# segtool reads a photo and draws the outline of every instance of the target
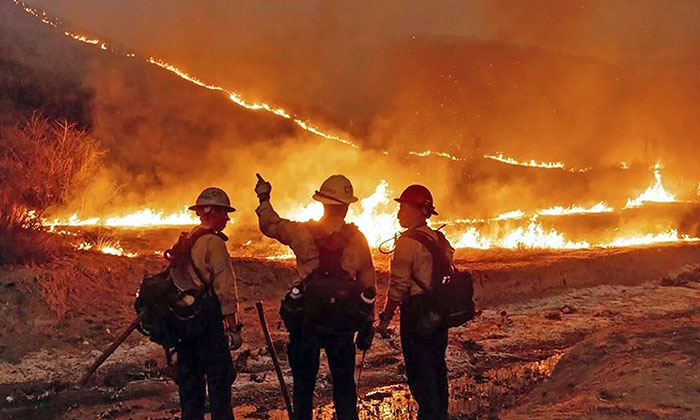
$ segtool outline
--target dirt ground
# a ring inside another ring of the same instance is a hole
[[[700,263],[700,245],[685,245],[649,248],[548,253],[521,251],[459,254],[458,262],[475,271],[478,303],[483,313],[469,325],[451,330],[448,351],[453,417],[463,418],[698,418],[700,382],[697,374],[700,304],[700,283],[692,265]],[[159,371],[164,364],[163,350],[135,332],[100,369],[85,390],[73,385],[85,368],[134,316],[131,306],[141,277],[164,266],[158,257],[124,258],[89,252],[71,252],[47,266],[0,268],[0,318],[6,327],[0,332],[0,418],[93,419],[167,419],[179,417],[176,386]],[[286,334],[277,315],[278,303],[294,274],[290,261],[235,260],[244,325],[244,346],[233,355],[240,373],[232,389],[238,418],[282,418],[282,402],[254,308],[255,302],[262,299],[288,384],[292,379],[285,356]],[[405,386],[404,370],[398,337],[387,340],[378,339],[367,355],[360,384],[362,418],[415,418],[415,407]],[[332,388],[325,361],[317,384],[318,418],[333,418],[328,403]],[[386,257],[378,257],[380,302],[387,288]]]

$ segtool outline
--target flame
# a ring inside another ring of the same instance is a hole
[[[612,207],[608,206],[605,202],[602,201],[589,208],[580,207],[575,205],[568,207],[556,206],[536,211],[536,214],[541,215],[564,215],[575,214],[598,213],[607,213],[615,211]]]
[[[504,238],[500,244],[504,248],[551,248],[570,249],[587,248],[591,245],[586,242],[573,242],[566,239],[564,235],[553,229],[546,231],[538,221],[534,217],[526,228],[518,227]]]
[[[655,183],[652,185],[635,199],[628,199],[625,208],[630,208],[642,206],[646,202],[677,202],[676,197],[672,194],[666,191],[662,183],[662,180],[660,172],[661,166],[659,162],[654,165],[654,171]]]
[[[97,39],[91,39],[85,36],[76,34],[72,32],[68,31],[65,31],[64,34],[74,39],[75,40],[89,44],[96,45],[101,42]]]
[[[199,224],[199,220],[185,207],[181,212],[165,215],[163,212],[155,211],[149,208],[125,215],[106,218],[107,219],[98,218],[80,219],[76,213],[65,219],[44,220],[43,224],[51,229],[57,226],[96,226],[119,227],[146,227],[176,225],[194,225]]]
[[[453,155],[447,153],[441,152],[436,152],[429,150],[428,150],[421,152],[409,151],[408,154],[420,157],[435,156],[437,156],[447,158],[454,161],[464,161],[465,159],[457,157]]]
[[[110,255],[120,256],[124,256],[130,258],[138,256],[138,253],[132,253],[124,251],[124,250],[118,241],[106,241],[96,244],[91,243],[86,241],[84,241],[76,245],[76,249],[86,251],[95,250],[102,253]]]
[[[538,162],[533,159],[529,161],[519,161],[510,157],[506,157],[500,152],[494,155],[484,155],[484,158],[495,160],[504,163],[520,166],[533,167],[551,169],[564,169],[565,165],[561,162]]]
[[[490,220],[498,221],[503,220],[509,220],[520,219],[524,217],[525,217],[525,213],[521,210],[515,210],[505,213],[501,214]]]
[[[608,244],[603,245],[607,247],[619,247],[645,245],[658,243],[679,242],[679,241],[686,242],[693,242],[700,241],[700,238],[692,238],[687,235],[679,235],[676,229],[669,229],[668,231],[655,234],[647,234],[642,236],[638,236],[626,238],[619,238],[614,240]]]
[[[245,108],[252,110],[264,110],[293,121],[296,125],[305,130],[326,139],[335,141],[355,148],[359,148],[356,144],[347,139],[323,131],[317,127],[310,123],[297,118],[293,118],[289,112],[281,108],[272,106],[263,102],[249,102],[245,100],[237,93],[228,90],[220,86],[209,84],[169,63],[153,57],[149,57],[148,62],[173,73],[183,79],[210,90],[220,91],[226,94],[231,101]]]
[[[482,237],[481,233],[474,227],[470,227],[467,231],[461,234],[461,236],[458,235],[451,238],[455,248],[491,249],[492,247],[492,242],[487,238]]]

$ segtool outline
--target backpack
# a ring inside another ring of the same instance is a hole
[[[473,318],[475,314],[475,305],[473,299],[473,279],[468,271],[460,271],[452,264],[445,250],[449,243],[442,233],[438,231],[438,241],[435,240],[427,234],[417,230],[413,229],[405,232],[401,235],[417,241],[427,248],[433,259],[433,263],[431,289],[429,290],[419,282],[414,280],[430,298],[432,309],[436,311],[442,318],[447,327],[456,327],[462,325]]]
[[[191,251],[194,244],[199,238],[206,234],[214,234],[223,238],[227,239],[222,233],[209,229],[196,230],[191,236],[186,232],[182,232],[176,244],[170,249],[164,252],[164,257],[169,263],[167,268],[163,271],[154,275],[146,275],[142,281],[134,305],[135,310],[138,314],[146,313],[137,329],[151,340],[167,349],[174,347],[182,339],[193,339],[199,336],[206,328],[207,320],[202,311],[212,286],[211,281],[207,282],[192,260]],[[185,272],[191,264],[196,274],[205,287],[199,290],[190,288],[186,289],[176,281],[176,274]]]
[[[341,266],[341,261],[343,253],[353,236],[360,233],[354,224],[346,224],[339,230],[329,235],[324,230],[322,226],[317,224],[311,224],[310,229],[319,253],[319,266],[304,281],[302,285],[304,324],[307,334],[311,328],[315,331],[322,330],[333,332],[355,332],[367,322],[367,305],[363,304],[361,296],[363,291],[361,287]]]

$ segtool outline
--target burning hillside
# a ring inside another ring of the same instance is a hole
[[[435,222],[436,227],[444,224],[443,229],[457,248],[559,248],[563,249],[638,245],[695,240],[699,234],[697,224],[691,220],[698,214],[695,206],[689,203],[680,203],[675,194],[669,193],[663,185],[660,162],[652,166],[654,181],[644,192],[636,194],[632,186],[641,171],[632,171],[625,161],[617,168],[571,167],[562,162],[541,161],[510,157],[501,152],[466,158],[441,151],[409,151],[403,156],[398,152],[364,150],[356,141],[322,130],[304,118],[293,116],[293,112],[262,102],[248,101],[235,92],[207,82],[158,58],[150,56],[141,60],[175,75],[186,82],[223,95],[237,106],[290,121],[313,137],[339,143],[331,149],[342,157],[354,154],[353,161],[368,159],[369,155],[393,167],[409,161],[420,173],[425,171],[431,179],[438,181],[455,172],[461,172],[460,181],[470,178],[488,176],[484,186],[470,186],[471,194],[460,200],[464,193],[451,181],[443,188],[438,188],[438,203],[446,207],[441,213],[451,217]],[[359,189],[367,194],[357,207],[352,209],[348,219],[358,225],[368,238],[371,245],[377,247],[391,239],[399,230],[395,217],[397,206],[391,199],[402,179],[412,179],[406,167],[398,177],[373,183],[368,175],[361,177]],[[41,222],[55,232],[66,226],[149,227],[196,224],[196,220],[186,210],[172,213],[157,209],[177,203],[170,197],[165,204],[158,196],[147,208],[131,212],[103,210],[99,213],[84,209],[60,218],[62,211]],[[69,39],[130,59],[139,59],[137,54],[121,50],[96,37],[76,33],[42,11],[15,0],[30,15],[39,18],[41,22],[62,31]],[[299,198],[286,195],[280,213],[293,220],[319,219],[322,211],[321,204],[302,199],[298,205],[292,202]],[[600,196],[588,191],[583,202],[573,201],[582,191],[602,182],[611,170],[625,178],[626,192],[617,185],[608,190],[601,185],[596,185]],[[642,219],[650,217],[644,209],[640,212],[627,211],[655,203],[668,203],[666,219],[655,209],[653,220],[647,223]],[[522,173],[527,184],[525,196],[515,196],[504,203],[504,192],[523,186]],[[307,197],[317,179],[309,174],[303,184],[309,189],[297,188],[293,189]],[[562,182],[568,177],[574,197],[567,197],[567,192],[552,186]],[[472,196],[484,193],[484,188],[500,184],[501,193],[489,192],[482,200]],[[76,245],[81,249],[103,249],[113,252],[114,247],[102,247],[87,242]],[[300,147],[308,157],[322,153],[317,146]],[[186,194],[178,193],[180,207],[187,203]],[[445,159],[442,170],[432,171],[440,159]],[[117,202],[110,203],[134,208],[127,201]],[[547,188],[546,194],[535,197],[530,195]],[[244,226],[251,220],[244,215],[241,222]],[[482,210],[475,210],[470,204],[481,204]],[[489,167],[488,161],[494,161],[499,166]],[[483,212],[484,207],[501,213]],[[690,196],[686,190],[681,196]]]

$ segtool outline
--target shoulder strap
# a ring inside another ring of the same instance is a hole
[[[409,229],[401,235],[415,240],[422,244],[430,253],[433,259],[432,278],[432,282],[434,286],[439,275],[444,275],[450,271],[451,265],[445,251],[443,244],[441,244],[439,240],[434,239],[428,234],[415,229]],[[424,291],[428,290],[424,285],[412,277],[415,283]]]
[[[196,265],[192,256],[192,249],[197,240],[203,236],[207,234],[213,234],[221,238],[225,243],[229,238],[221,232],[208,228],[206,229],[201,229],[194,232],[189,237],[186,243],[186,251],[190,258],[190,263],[194,270],[196,275],[205,287],[205,291],[208,292],[213,286],[213,281],[206,281],[201,271]]]

